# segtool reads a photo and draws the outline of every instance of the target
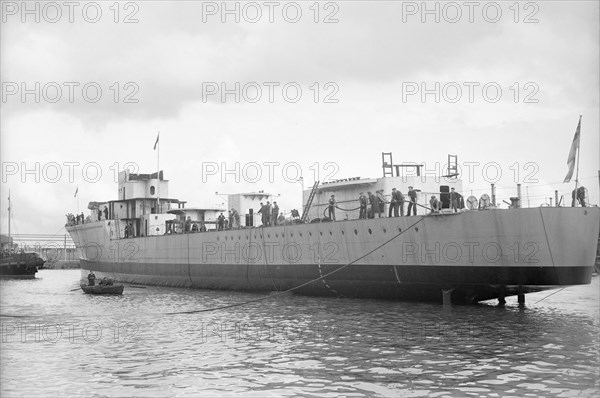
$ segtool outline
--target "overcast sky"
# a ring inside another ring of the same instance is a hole
[[[228,14],[220,2],[166,1],[111,2],[51,3],[2,1],[1,50],[2,101],[1,105],[2,233],[6,233],[8,188],[13,202],[13,233],[64,233],[65,213],[85,210],[89,201],[114,200],[117,196],[115,170],[129,164],[134,172],[151,173],[157,170],[157,152],[152,149],[160,130],[160,167],[170,181],[170,197],[188,201],[188,206],[212,206],[224,200],[215,194],[264,190],[277,195],[281,210],[301,209],[301,183],[295,182],[300,171],[307,189],[317,177],[321,180],[354,177],[381,177],[381,152],[393,152],[394,163],[419,162],[433,174],[447,163],[447,154],[458,155],[466,195],[489,193],[489,182],[497,182],[499,201],[516,195],[516,183],[523,183],[524,205],[539,206],[559,191],[569,203],[574,183],[562,184],[567,172],[567,158],[579,118],[582,114],[579,180],[589,191],[592,203],[599,203],[599,2],[593,1],[509,2],[427,3],[428,14],[420,2],[368,1],[240,3],[227,1]]]

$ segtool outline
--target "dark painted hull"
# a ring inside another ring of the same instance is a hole
[[[442,290],[452,290],[452,301],[477,301],[515,294],[545,290],[563,286],[591,283],[600,226],[600,208],[540,208],[536,209],[496,210],[425,217],[420,216],[346,221],[178,235],[157,236],[131,239],[116,239],[115,222],[98,222],[67,228],[78,248],[84,278],[91,269],[99,279],[105,276],[121,282],[165,286],[265,292],[290,290],[308,295],[429,301],[442,301]]]
[[[2,257],[0,261],[0,278],[23,279],[34,279],[39,267],[42,267],[45,261],[39,257],[36,253],[17,253],[11,255]]]

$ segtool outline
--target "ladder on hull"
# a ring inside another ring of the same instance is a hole
[[[320,181],[316,181],[313,186],[302,213],[301,220],[299,220],[303,223],[305,222],[308,216],[308,213],[312,204],[314,197],[316,194],[318,188],[319,182]]]

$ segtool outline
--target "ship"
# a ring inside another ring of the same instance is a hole
[[[44,261],[37,253],[20,251],[21,252],[2,252],[0,255],[0,278],[5,279],[5,278],[14,279],[34,279],[39,267],[44,266]]]
[[[45,262],[36,252],[26,252],[23,250],[17,250],[17,245],[14,244],[11,235],[11,201],[9,192],[8,203],[8,236],[0,235],[0,278],[4,279],[8,278],[13,279],[34,279],[39,267],[43,267]]]
[[[441,178],[422,174],[417,164],[409,175],[400,172],[403,165],[393,165],[390,154],[383,164],[383,176],[379,178],[355,177],[315,184],[303,192],[303,215],[262,225],[257,213],[263,203],[278,197],[262,191],[228,195],[228,208],[187,208],[185,201],[169,198],[168,183],[161,171],[149,174],[119,173],[117,200],[90,203],[90,216],[86,222],[78,223],[70,216],[66,227],[76,246],[84,278],[91,270],[98,278],[107,277],[123,283],[191,288],[259,292],[292,292],[303,295],[396,300],[472,303],[517,295],[521,304],[526,294],[567,286],[590,283],[594,268],[600,225],[600,209],[596,206],[522,208],[519,195],[512,199],[508,210],[497,207],[495,193],[478,198],[470,196],[459,209],[451,203],[450,191],[462,192],[462,182],[454,172]],[[388,213],[389,204],[385,205],[383,216],[373,211],[366,218],[360,217],[359,194],[381,191],[387,203],[393,187],[406,195],[410,186],[417,192],[418,214],[398,216]],[[233,207],[242,216],[220,231],[219,219]],[[440,208],[436,210],[427,207],[431,196],[439,198]],[[328,213],[330,195],[336,197],[335,216]]]

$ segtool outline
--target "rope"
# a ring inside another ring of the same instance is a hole
[[[189,314],[207,312],[224,309],[242,306],[248,304],[265,300],[283,295],[301,288],[332,275],[352,265],[376,251],[385,246],[429,217],[429,215],[425,215],[407,228],[368,252],[354,260],[344,265],[339,268],[319,277],[289,289],[258,298],[239,303],[205,309],[186,311],[166,313],[166,315]]]
[[[561,291],[566,288],[562,288],[548,295],[534,303],[534,305],[538,303],[555,294]]]

